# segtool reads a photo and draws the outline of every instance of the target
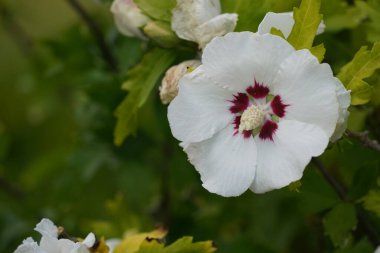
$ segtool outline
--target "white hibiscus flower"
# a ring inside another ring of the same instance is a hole
[[[285,186],[301,178],[305,167],[313,157],[322,155],[337,124],[339,107],[335,87],[341,82],[334,77],[330,65],[321,63],[307,50],[296,50],[285,40],[278,36],[267,34],[261,35],[248,32],[241,33],[230,33],[222,37],[215,38],[204,50],[202,58],[202,65],[191,73],[184,76],[180,81],[178,96],[170,104],[168,110],[168,118],[173,135],[181,141],[190,161],[200,173],[203,186],[211,192],[226,196],[238,196],[249,188],[255,193],[262,193]]]
[[[258,29],[258,33],[263,34],[270,33],[271,29],[274,28],[278,29],[282,32],[286,39],[289,36],[295,22],[293,18],[293,12],[276,13],[272,12],[268,12],[263,19],[259,25]],[[317,30],[317,35],[323,33],[325,29],[325,25],[323,21],[321,21]]]
[[[133,0],[114,0],[111,6],[111,12],[113,13],[116,26],[119,31],[124,35],[132,37],[138,37],[142,39],[146,39],[146,38],[140,29],[147,24],[151,20],[141,12],[141,11],[136,5]]]
[[[23,241],[23,242],[15,251],[15,253],[90,253],[89,249],[94,245],[95,241],[95,237],[93,233],[91,233],[81,242],[75,242],[69,239],[59,238],[59,230],[57,226],[55,226],[53,222],[48,219],[43,218],[41,222],[37,224],[35,230],[42,235],[39,245],[30,237]]]
[[[216,36],[221,36],[233,31],[237,22],[237,14],[221,14],[221,6],[219,0],[177,0],[177,5],[172,12],[172,29],[180,38],[198,43],[200,48],[202,48]]]

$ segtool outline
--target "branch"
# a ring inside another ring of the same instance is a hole
[[[8,32],[11,37],[15,42],[18,46],[21,51],[27,56],[31,54],[34,44],[32,39],[26,32],[19,24],[15,19],[14,17],[6,5],[1,3],[0,6],[0,18],[4,26],[4,27]]]
[[[346,135],[351,138],[354,139],[355,139],[361,142],[363,146],[374,150],[380,152],[380,145],[378,142],[378,141],[370,139],[367,131],[363,132],[354,132],[347,130],[346,131]]]
[[[108,65],[111,70],[115,72],[118,72],[118,64],[116,59],[112,53],[105,40],[104,37],[103,33],[97,24],[86,11],[80,3],[76,0],[66,0],[68,3],[84,22],[87,26],[91,33],[92,33],[105,61]]]
[[[326,180],[332,187],[337,193],[340,199],[345,202],[348,202],[347,190],[334,178],[323,164],[319,158],[313,158],[312,161],[317,168],[322,174]],[[380,241],[376,231],[371,227],[371,224],[365,212],[361,209],[357,207],[356,210],[357,212],[358,226],[364,233],[375,248],[380,245]]]

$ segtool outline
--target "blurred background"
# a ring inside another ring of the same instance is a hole
[[[188,162],[178,143],[171,135],[166,116],[166,107],[160,103],[157,88],[151,95],[139,114],[139,126],[136,136],[128,138],[120,148],[113,145],[114,110],[127,94],[119,88],[128,69],[137,63],[150,44],[137,39],[124,37],[116,31],[109,9],[111,1],[77,0],[0,0],[0,252],[11,252],[28,236],[39,237],[31,230],[42,217],[48,217],[71,234],[84,237],[90,231],[106,237],[121,237],[125,231],[149,231],[162,224],[169,229],[168,243],[185,235],[192,235],[196,241],[211,240],[216,242],[219,252],[253,252],[264,253],[287,252],[345,252],[360,253],[373,252],[373,247],[350,212],[354,206],[340,203],[339,197],[312,164],[307,168],[302,181],[290,187],[259,196],[249,192],[237,198],[225,198],[209,193],[202,188],[198,173]],[[350,1],[324,0],[322,9],[327,27],[326,33],[317,38],[317,42],[323,41],[327,50],[325,61],[331,63],[335,73],[347,62],[362,45],[369,45],[380,38],[380,2],[376,0],[358,4]],[[322,159],[329,171],[347,188],[350,201],[362,210],[362,199],[372,190],[378,190],[379,154],[350,139],[345,138],[325,153]],[[378,73],[368,81],[375,87],[375,93],[369,105],[353,108],[349,128],[355,131],[368,130],[373,138],[380,139],[380,79]],[[250,22],[248,27],[238,26],[238,30],[256,30],[260,21],[267,11],[290,11],[300,1],[269,0],[265,1],[250,1],[251,9],[239,9],[239,18]],[[99,29],[97,37],[72,3],[78,3]],[[376,232],[380,231],[380,218],[373,210],[366,212],[368,221]],[[99,44],[99,34],[112,55],[107,61]],[[221,2],[225,11],[237,11],[233,0],[226,0]],[[346,217],[329,212],[336,206],[345,210]],[[195,53],[182,57],[191,59]],[[375,203],[380,207],[380,196]]]

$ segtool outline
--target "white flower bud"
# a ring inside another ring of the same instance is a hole
[[[173,66],[169,69],[167,71],[164,78],[163,77],[162,83],[159,89],[160,93],[160,98],[163,104],[167,104],[169,103],[177,96],[178,92],[178,84],[180,79],[187,73],[189,73],[199,66],[202,63],[198,60],[189,60],[183,62],[178,65]]]
[[[116,26],[120,33],[127,36],[134,37],[138,37],[142,39],[146,39],[146,38],[140,29],[147,24],[151,20],[147,16],[146,17],[132,0],[114,0],[111,6],[111,12],[113,13]]]
[[[220,0],[177,0],[177,6],[173,9],[172,24],[172,28],[180,38],[198,43],[200,48],[204,48],[208,42],[210,42],[215,36],[221,36],[233,31],[236,25],[238,16],[235,14],[221,14]]]

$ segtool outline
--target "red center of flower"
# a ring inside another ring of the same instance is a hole
[[[235,115],[233,123],[235,131],[234,135],[239,133],[243,134],[244,138],[249,138],[252,136],[258,135],[260,139],[273,141],[273,136],[278,128],[278,124],[279,119],[284,117],[286,113],[286,108],[288,105],[284,104],[280,96],[278,95],[274,96],[270,94],[269,88],[255,81],[253,85],[247,87],[245,92],[240,92],[234,95],[232,100],[229,100],[232,104],[229,108],[230,112]]]

